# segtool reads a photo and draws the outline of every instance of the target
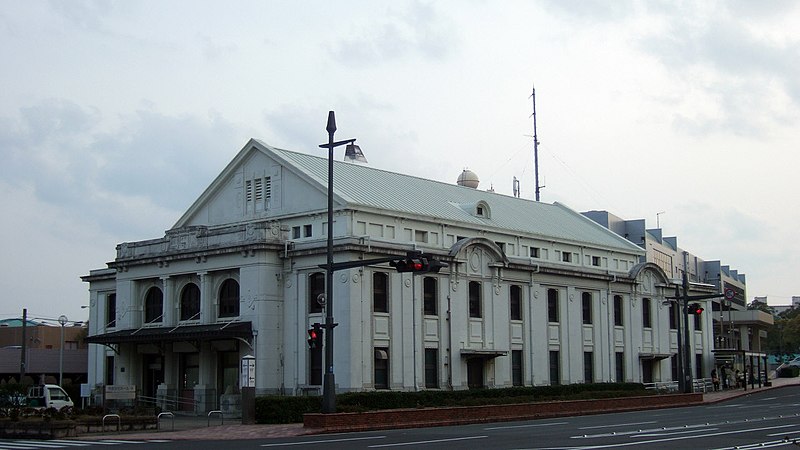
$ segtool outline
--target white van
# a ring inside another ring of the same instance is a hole
[[[72,407],[75,405],[67,393],[59,385],[45,384],[47,385],[33,386],[29,388],[27,397],[28,406],[34,408],[53,408],[60,410],[65,407]]]

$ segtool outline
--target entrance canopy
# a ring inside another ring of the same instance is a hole
[[[661,360],[666,359],[671,357],[675,353],[655,353],[639,352],[639,358],[643,360]]]
[[[90,336],[85,340],[89,343],[102,344],[141,343],[170,342],[180,341],[211,340],[238,338],[248,339],[252,337],[252,322],[228,322],[224,323],[170,327],[158,327],[121,330],[98,335]]]
[[[462,357],[468,359],[475,358],[488,359],[492,359],[500,356],[504,356],[508,354],[508,351],[491,349],[461,349],[460,353]]]

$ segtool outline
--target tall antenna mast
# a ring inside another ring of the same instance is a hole
[[[535,199],[538,203],[540,200],[540,189],[545,186],[540,186],[539,181],[538,154],[538,145],[539,143],[537,133],[536,111],[535,90],[535,86],[534,84],[532,91],[533,112],[534,144],[535,183]]]

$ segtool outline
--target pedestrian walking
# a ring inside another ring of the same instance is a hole
[[[718,391],[720,387],[720,380],[718,376],[717,368],[713,368],[711,372],[711,377],[714,391]]]

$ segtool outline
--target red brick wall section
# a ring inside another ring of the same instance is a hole
[[[385,410],[361,413],[309,414],[304,415],[304,427],[320,432],[361,431],[387,429],[466,424],[530,419],[577,415],[593,414],[614,411],[627,411],[701,404],[704,396],[700,393],[696,393],[593,400],[587,400],[466,407],[432,408]]]

